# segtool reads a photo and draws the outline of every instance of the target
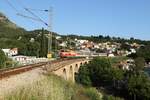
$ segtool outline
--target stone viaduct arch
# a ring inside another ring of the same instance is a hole
[[[86,59],[85,60],[74,62],[67,65],[65,65],[58,69],[53,71],[53,73],[64,78],[66,80],[68,80],[74,82],[75,80],[75,73],[78,73],[78,71],[80,67],[81,66],[88,63],[90,61]]]

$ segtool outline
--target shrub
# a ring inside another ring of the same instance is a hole
[[[116,97],[111,95],[104,95],[102,100],[125,100],[121,98],[120,97]]]
[[[90,98],[90,100],[102,100],[102,95],[94,88],[88,88],[84,90],[84,94]]]

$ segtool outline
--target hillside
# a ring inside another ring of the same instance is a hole
[[[102,96],[96,89],[92,88],[85,88],[76,84],[74,84],[70,82],[68,82],[57,76],[49,74],[50,75],[45,75],[45,78],[42,79],[37,82],[36,82],[29,86],[16,89],[16,91],[5,96],[4,100],[102,100]]]
[[[5,27],[17,29],[18,28],[16,24],[12,23],[4,14],[0,13],[0,24]]]
[[[19,52],[19,55],[34,56],[46,57],[47,53],[47,37],[48,31],[43,29],[35,30],[31,31],[27,31],[24,29],[19,27],[8,19],[4,14],[0,13],[0,48],[18,48]],[[56,37],[56,33],[53,32],[53,36],[55,35]],[[40,53],[41,51],[42,53],[42,54]],[[34,41],[29,41],[32,40]],[[54,43],[53,46],[54,48]],[[44,47],[44,51],[43,49]],[[54,37],[53,38],[54,40]]]
[[[1,36],[0,41],[0,48],[6,48],[17,47],[17,41],[16,41],[19,36],[22,36],[26,31],[25,30],[21,28],[16,26],[16,24],[12,23],[4,14],[0,13],[0,38]]]
[[[15,35],[21,35],[25,32],[27,32],[22,28],[18,27],[15,23],[11,22],[4,14],[0,13],[0,27],[1,25],[0,30],[0,34],[1,36],[5,36],[6,37],[7,35],[7,38],[12,37],[13,37],[13,35],[17,36]]]
[[[36,38],[35,35],[30,32],[29,32],[24,29],[19,27],[8,19],[4,14],[0,13],[0,48],[6,48],[4,49],[11,48],[18,48],[19,52],[19,55],[25,55],[34,56],[38,56],[38,52],[40,51],[40,43],[35,39],[35,41],[29,42],[33,37],[33,39]]]

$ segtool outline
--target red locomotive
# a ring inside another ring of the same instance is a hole
[[[77,55],[77,53],[71,50],[61,50],[59,55],[60,55],[61,58],[72,57],[76,57]]]

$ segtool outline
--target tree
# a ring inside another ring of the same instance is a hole
[[[42,31],[40,35],[41,35],[40,38],[40,47],[39,56],[42,57],[46,57],[47,55],[47,45],[46,41],[47,43],[46,38],[44,34],[44,29],[42,27]]]
[[[30,42],[29,43],[25,43],[25,45],[23,47],[19,48],[19,54],[29,56],[37,56],[38,58],[39,54],[39,43],[37,42],[32,42],[34,43]]]
[[[111,67],[111,66],[108,59],[104,58],[100,58],[99,57],[95,58],[88,64],[80,67],[79,72],[78,76],[77,74],[77,79],[79,80],[78,82],[85,85],[88,85],[92,83],[92,85],[97,87],[98,86],[106,85],[110,84],[112,80]]]
[[[145,62],[144,58],[140,57],[139,57],[134,60],[135,62],[135,69],[133,69],[137,72],[138,72],[144,69],[145,63]]]
[[[112,70],[113,84],[113,86],[118,89],[118,88],[122,87],[121,86],[120,82],[124,79],[124,73],[122,69],[114,68]]]
[[[138,57],[143,57],[147,63],[150,62],[150,45],[146,45],[148,46],[141,47],[137,52]]]
[[[137,53],[132,53],[127,56],[133,59],[136,59],[138,57]]]
[[[92,83],[91,82],[90,76],[89,73],[90,75],[89,70],[87,65],[84,65],[80,67],[79,72],[77,75],[76,80],[77,82],[86,86],[91,86]]]
[[[93,85],[94,86],[109,85],[110,84],[112,80],[111,71],[112,70],[111,65],[108,59],[104,58],[96,57],[98,58],[94,58],[91,62],[90,64],[89,62],[90,77],[92,81]]]
[[[2,50],[0,48],[0,69],[3,68],[7,59],[7,58]]]
[[[33,43],[27,43],[26,47],[27,49],[27,54],[25,55],[30,56],[38,56],[39,47],[39,43],[35,42]]]
[[[130,49],[130,45],[126,43],[123,42],[121,45],[121,49],[128,50]]]
[[[129,94],[131,95],[134,100],[138,100],[136,99],[141,100],[149,100],[150,98],[150,94],[149,96],[150,92],[150,81],[148,77],[143,73],[138,74],[140,75],[132,75],[128,80],[128,84],[127,85]]]
[[[79,73],[77,76],[78,82],[84,85],[89,86],[91,85],[95,87],[103,87],[107,90],[120,97],[123,97],[130,100],[150,100],[150,82],[149,77],[144,74],[143,71],[144,63],[145,63],[144,59],[140,57],[136,59],[135,60],[135,64],[133,68],[133,70],[125,71],[121,69],[116,68],[112,68],[112,67],[109,60],[110,59],[97,57],[98,58],[95,58],[88,64],[80,67],[79,72]],[[130,99],[131,98],[133,99]]]

